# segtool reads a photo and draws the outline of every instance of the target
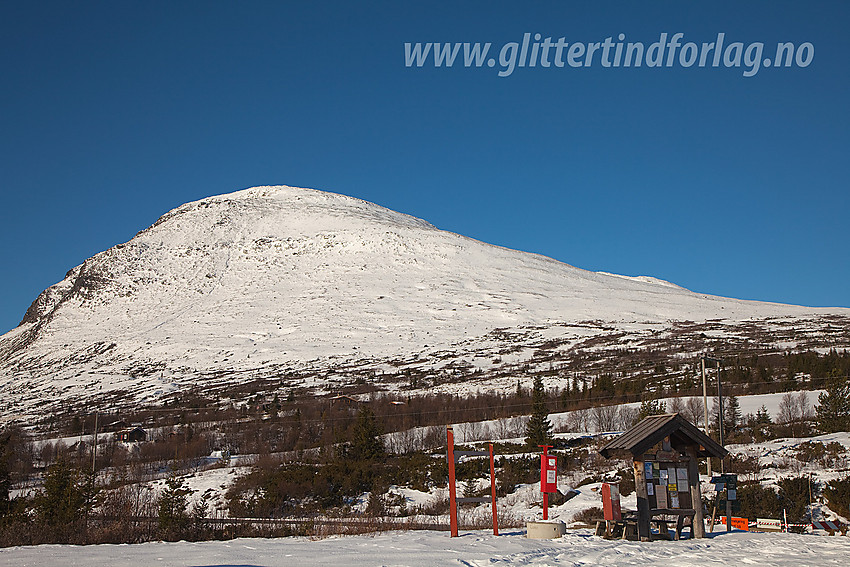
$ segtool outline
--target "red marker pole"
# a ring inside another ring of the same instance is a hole
[[[449,472],[449,483],[450,511],[450,537],[458,537],[458,524],[456,496],[455,475],[454,442],[453,427],[447,426],[447,457]]]
[[[499,535],[498,530],[497,504],[496,495],[495,468],[493,443],[489,443],[489,447],[491,490],[492,520],[493,524],[493,533],[496,537]]]

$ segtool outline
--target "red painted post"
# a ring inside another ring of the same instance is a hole
[[[455,468],[453,427],[447,426],[447,456],[449,472],[449,483],[450,511],[450,537],[458,537],[458,523],[455,478]]]
[[[543,497],[543,520],[548,520],[548,492],[546,475],[548,467],[548,448],[553,447],[548,445],[539,445],[539,447],[543,448],[543,453],[541,456],[541,490]]]
[[[492,515],[493,527],[493,533],[495,536],[499,536],[498,529],[497,509],[496,492],[495,472],[494,455],[494,448],[491,442],[489,446],[491,490]]]

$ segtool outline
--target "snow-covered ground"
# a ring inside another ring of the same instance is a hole
[[[222,542],[189,542],[83,546],[49,545],[0,549],[0,564],[19,567],[72,567],[134,567],[144,565],[180,566],[245,566],[282,567],[319,565],[327,567],[374,566],[406,566],[413,567],[456,566],[479,567],[501,565],[511,566],[586,565],[701,567],[708,565],[752,565],[785,567],[847,565],[850,554],[850,538],[777,533],[717,532],[702,540],[639,542],[606,540],[593,535],[589,529],[569,531],[564,537],[554,540],[534,540],[525,538],[521,530],[510,531],[497,537],[485,532],[461,532],[461,537],[451,539],[447,532],[425,531],[394,532],[365,536],[334,537],[318,540],[298,537],[279,539],[240,539]]]

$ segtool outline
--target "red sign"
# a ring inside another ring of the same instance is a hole
[[[555,456],[545,454],[541,456],[541,492],[546,493],[553,493],[557,491],[557,457]]]
[[[620,495],[617,484],[603,483],[601,487],[603,502],[603,507],[604,519],[608,521],[620,521],[621,519]]]

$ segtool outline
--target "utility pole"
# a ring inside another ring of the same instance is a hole
[[[719,435],[719,442],[722,448],[724,445],[724,411],[723,400],[722,385],[720,377],[720,361],[717,359],[713,359],[716,364],[717,376],[717,387],[719,403],[719,413],[718,417]],[[722,458],[721,461],[721,474],[725,473],[725,464]]]
[[[814,474],[810,472],[809,474],[808,481],[809,497],[810,501],[809,508],[811,512],[813,506],[812,485],[812,474]]]
[[[92,475],[95,475],[96,465],[97,438],[98,430],[98,413],[97,410],[95,415],[94,434],[93,439],[92,462]]]
[[[721,446],[724,446],[724,418],[722,386],[720,376],[720,365],[723,361],[720,359],[702,356],[701,360],[701,364],[703,384],[703,391],[706,435],[708,432],[708,417],[707,394],[705,367],[706,361],[714,362],[716,366],[717,392],[718,402],[718,426],[719,442]],[[721,459],[720,473],[725,473],[725,462]],[[709,460],[708,467],[708,474],[711,475],[711,466]]]
[[[707,437],[709,435],[709,423],[708,421],[709,417],[707,399],[707,385],[705,367],[705,357],[701,357],[701,372],[703,393],[704,411],[704,431]],[[712,474],[711,465],[711,457],[706,458],[707,474],[710,478]]]

